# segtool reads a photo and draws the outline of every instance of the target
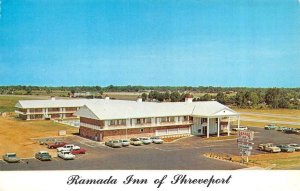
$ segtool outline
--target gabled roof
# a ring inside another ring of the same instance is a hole
[[[54,99],[56,100],[20,100],[16,103],[15,107],[20,108],[48,108],[67,107],[81,107],[86,104],[89,103],[95,102],[97,100],[95,99],[58,99],[60,100]]]
[[[220,103],[215,101],[193,102],[165,102],[161,103],[151,102],[120,101],[115,100],[106,100],[102,101],[99,101],[92,103],[87,104],[74,114],[83,117],[96,119],[100,120],[117,119],[141,118],[156,117],[179,116],[183,116],[187,115],[194,116],[226,116],[239,115],[235,111]]]

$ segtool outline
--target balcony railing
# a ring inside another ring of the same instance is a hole
[[[111,125],[107,127],[103,127],[103,130],[107,130],[122,129],[136,128],[151,127],[155,127],[172,126],[184,125],[188,125],[192,124],[192,121],[184,121],[182,122],[162,122],[158,124],[159,123],[151,124],[153,123],[136,124],[134,126],[132,125],[128,126],[124,125]]]

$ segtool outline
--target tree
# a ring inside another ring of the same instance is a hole
[[[225,104],[226,100],[226,97],[223,92],[219,92],[216,97],[216,100],[221,103],[224,104]]]
[[[270,105],[273,108],[277,108],[279,107],[279,103],[280,93],[281,93],[279,89],[277,88],[272,88],[268,89],[265,96],[265,100],[266,104]]]
[[[147,100],[148,96],[146,93],[143,93],[141,96],[143,101]]]
[[[164,93],[164,99],[166,100],[170,100],[170,93],[168,91]]]
[[[181,96],[179,92],[172,92],[170,95],[171,102],[179,102],[181,98]]]
[[[163,93],[159,93],[156,95],[156,99],[161,102],[164,101],[164,97],[165,98]]]
[[[289,100],[285,97],[283,96],[279,99],[278,104],[279,108],[289,108]]]
[[[209,101],[213,98],[212,97],[210,94],[207,94],[203,95],[201,98],[200,96],[200,101]]]

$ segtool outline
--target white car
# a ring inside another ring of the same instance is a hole
[[[57,148],[57,152],[66,151],[71,151],[69,150],[73,149],[73,147],[77,147],[75,145],[71,144],[66,144],[65,146]]]
[[[296,150],[294,151],[300,151],[300,145],[298,144],[290,144],[288,146],[292,147]]]
[[[152,143],[152,140],[148,137],[142,137],[140,138],[139,138],[142,143],[146,145]]]
[[[63,159],[66,160],[74,160],[75,159],[75,155],[71,154],[71,152],[69,151],[62,151],[58,153],[58,156]]]
[[[238,128],[239,127],[236,128],[231,129],[234,131],[240,131],[247,130],[249,129],[245,126],[241,126]]]
[[[151,139],[153,143],[158,144],[162,144],[164,141],[158,137],[157,136],[149,138]]]

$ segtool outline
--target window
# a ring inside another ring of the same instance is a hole
[[[175,121],[175,117],[169,117],[169,122],[174,122]]]
[[[161,120],[161,122],[167,122],[167,117],[162,117]]]
[[[184,116],[184,121],[188,121],[189,120],[189,116]]]
[[[201,118],[201,124],[206,123],[207,123],[207,118]]]
[[[136,125],[137,124],[141,124],[141,119],[137,119]]]

